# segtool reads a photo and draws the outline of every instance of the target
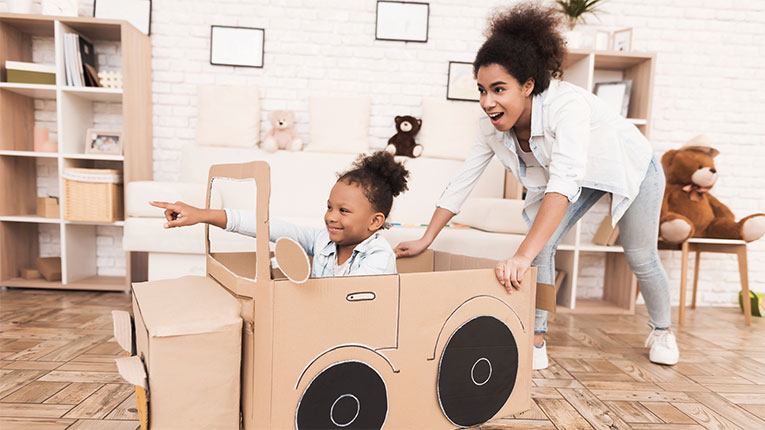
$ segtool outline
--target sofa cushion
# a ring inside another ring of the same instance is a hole
[[[201,85],[197,89],[197,110],[196,142],[198,145],[236,147],[254,147],[260,140],[260,98],[258,88],[253,86],[235,86]]]
[[[461,209],[460,213],[453,218],[452,222],[466,225],[481,230],[489,232],[519,234],[523,235],[527,234],[528,227],[522,216],[522,212],[524,204],[523,200],[517,199],[479,198],[471,198],[466,200]]]
[[[368,151],[368,129],[370,113],[370,97],[338,97],[312,96],[310,100],[310,140],[304,150],[311,152],[323,152],[359,154]]]
[[[483,113],[477,103],[459,102],[424,99],[422,103],[422,128],[418,136],[418,141],[423,147],[422,157],[440,158],[464,160],[472,146],[476,141],[479,134],[479,119]]]
[[[505,260],[514,254],[525,237],[524,235],[485,232],[465,227],[461,228],[453,227],[448,227],[443,229],[431,246],[435,250],[456,254],[496,260]],[[394,248],[402,241],[419,239],[425,231],[426,227],[403,227],[395,226],[390,229],[382,231],[382,235]]]

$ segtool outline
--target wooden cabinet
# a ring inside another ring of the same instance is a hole
[[[126,276],[99,276],[97,268],[96,241],[98,227],[104,225],[122,228],[124,221],[105,223],[71,221],[63,219],[65,199],[61,174],[66,167],[117,169],[123,173],[123,182],[152,179],[151,43],[148,37],[124,21],[77,17],[70,18],[0,13],[0,286],[113,290],[128,290],[131,280],[144,280],[146,271],[146,256],[136,253],[126,253]],[[121,61],[122,89],[65,86],[64,41],[66,33],[77,33],[96,45],[100,43],[113,44]],[[32,62],[34,47],[42,44],[52,45],[55,51],[56,85],[42,85],[7,83],[5,60]],[[33,267],[39,254],[40,227],[44,224],[57,226],[62,264],[62,281],[52,282],[20,279],[20,270]],[[36,215],[38,160],[47,159],[56,165],[60,200],[58,218],[41,218]],[[109,113],[111,126],[122,132],[123,155],[97,155],[85,153],[86,129],[102,127],[103,122],[98,114],[105,104]],[[57,135],[58,152],[35,152],[33,146],[33,132],[35,125],[35,105],[37,101],[55,104],[55,117],[53,134]]]

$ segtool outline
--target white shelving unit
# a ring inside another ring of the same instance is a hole
[[[126,253],[126,276],[98,276],[96,231],[99,226],[124,227],[124,221],[108,222],[85,222],[64,220],[65,190],[61,175],[67,167],[119,169],[125,181],[152,180],[151,40],[125,21],[0,13],[0,74],[0,118],[13,118],[0,129],[0,286],[18,287],[123,290],[129,289],[131,281],[146,279],[146,256],[138,253]],[[65,86],[63,35],[68,33],[76,33],[95,43],[119,44],[124,89]],[[6,83],[5,60],[32,61],[32,37],[51,39],[55,50],[56,85]],[[85,154],[85,138],[87,129],[94,128],[97,115],[93,103],[110,103],[119,105],[124,155],[101,155]],[[20,269],[33,267],[39,253],[39,225],[58,225],[62,266],[62,281],[50,282],[41,279],[29,280],[20,278]],[[53,159],[57,167],[60,201],[60,212],[57,218],[36,217],[37,176],[36,167],[38,159]],[[55,100],[58,153],[33,152],[34,100]]]
[[[558,310],[562,312],[605,313],[633,313],[637,292],[637,283],[627,264],[621,246],[604,246],[596,245],[583,235],[581,219],[558,247],[556,258],[556,269],[566,271],[566,277],[558,293]],[[649,131],[655,57],[653,53],[571,50],[563,63],[564,73],[563,79],[592,91],[597,82],[632,80],[632,86],[627,118],[632,123],[647,137]],[[605,256],[603,295],[601,299],[577,299],[577,289],[582,253],[597,253]]]

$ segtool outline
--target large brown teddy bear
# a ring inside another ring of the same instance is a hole
[[[667,182],[661,211],[660,226],[660,236],[667,243],[680,243],[691,237],[697,237],[727,239],[742,239],[748,242],[759,239],[765,232],[765,214],[760,213],[747,216],[737,222],[731,210],[708,192],[719,177],[712,158],[720,152],[708,146],[706,138],[702,136],[697,136],[681,149],[668,151],[661,157]]]
[[[419,131],[423,121],[410,116],[395,116],[395,124],[397,133],[389,139],[388,144],[384,149],[394,155],[400,155],[414,158],[419,157],[422,153],[423,149],[422,145],[416,144],[415,140],[415,136]]]

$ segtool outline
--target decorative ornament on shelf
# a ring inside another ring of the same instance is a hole
[[[595,35],[595,42],[594,49],[599,50],[630,51],[632,48],[632,27],[612,31],[605,29],[597,29]]]
[[[101,71],[97,73],[98,79],[102,87],[106,88],[117,89],[122,89],[122,73],[118,71]]]
[[[595,14],[599,5],[603,0],[555,0],[560,7],[560,11],[565,17],[569,31],[565,33],[569,48],[584,48],[585,40],[585,34],[573,30],[578,23],[585,23],[585,18],[587,14]]]

